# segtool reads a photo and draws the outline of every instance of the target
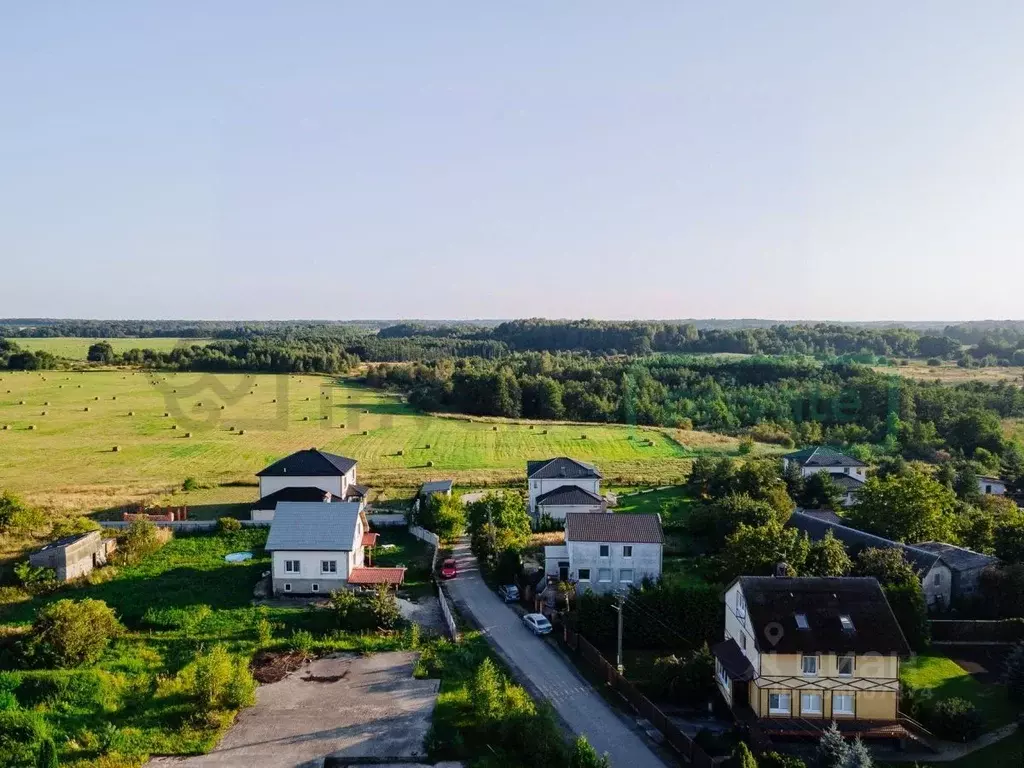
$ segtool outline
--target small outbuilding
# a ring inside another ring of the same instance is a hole
[[[29,556],[29,563],[34,567],[49,568],[54,570],[58,581],[64,582],[87,575],[95,568],[105,565],[117,545],[115,539],[104,539],[97,530],[60,539],[50,543]]]
[[[453,488],[453,480],[449,479],[445,480],[425,482],[421,487],[419,493],[419,497],[425,502],[433,496],[438,495],[451,496]]]

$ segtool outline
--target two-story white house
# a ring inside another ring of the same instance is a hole
[[[601,475],[596,466],[565,457],[527,462],[528,511],[536,519],[544,513],[560,516],[563,520],[566,514],[573,512],[605,511],[605,506],[600,494]],[[543,511],[538,508],[538,503],[547,504],[547,510]],[[571,489],[580,489],[585,494],[573,494]]]
[[[809,477],[819,472],[828,472],[833,480],[843,491],[842,506],[852,506],[855,502],[857,492],[866,481],[867,464],[826,446],[817,446],[790,453],[783,456],[783,465],[787,469],[792,465],[798,466],[803,477]]]
[[[898,720],[900,658],[910,654],[909,646],[878,582],[873,578],[784,578],[739,576],[725,591],[725,639],[711,648],[716,661],[716,681],[723,698],[738,717],[757,717],[759,728],[772,736],[817,739],[819,729],[834,720],[843,733],[891,737],[897,730],[884,728]]]
[[[353,459],[312,448],[296,452],[279,460],[259,472],[260,499],[252,507],[252,520],[272,521],[277,505],[282,502],[300,502],[317,500],[329,492],[335,501],[363,502],[369,489],[356,483],[357,462]],[[319,498],[314,495],[315,491],[321,492]]]
[[[647,578],[658,579],[662,573],[664,538],[659,514],[609,514],[569,513],[566,517],[564,546],[545,546],[545,573],[548,579],[575,583],[578,591],[606,592],[628,587]]]
[[[265,548],[272,556],[271,580],[273,594],[278,595],[298,595],[327,594],[342,587],[370,585],[383,583],[397,586],[404,578],[404,568],[373,568],[366,565],[365,548],[374,546],[377,534],[369,531],[365,515],[357,502],[326,503],[322,502],[280,502],[273,519]]]

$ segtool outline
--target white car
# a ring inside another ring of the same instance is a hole
[[[523,621],[527,628],[537,636],[545,635],[552,631],[552,625],[546,617],[538,613],[531,613],[523,616]]]

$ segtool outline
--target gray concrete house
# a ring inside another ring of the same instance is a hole
[[[66,581],[87,575],[95,568],[106,564],[109,557],[116,547],[116,541],[112,539],[103,539],[99,530],[55,540],[29,556],[29,563],[35,567],[49,568],[55,570],[58,581]]]
[[[596,496],[600,496],[600,481],[602,477],[597,468],[593,465],[565,457],[527,462],[528,510],[533,517],[539,517],[537,502],[539,498],[554,491],[575,487],[580,488]]]
[[[954,595],[952,591],[952,572],[941,556],[916,546],[907,545],[877,536],[797,510],[792,513],[787,525],[808,534],[810,539],[816,541],[823,538],[829,529],[837,539],[845,544],[852,557],[862,550],[870,548],[896,548],[902,551],[906,560],[915,568],[920,576],[925,598],[929,607],[940,608],[948,607]]]
[[[664,538],[659,514],[607,514],[569,513],[566,518],[564,546],[545,546],[545,574],[549,580],[574,582],[578,591],[608,592],[638,584],[646,578],[657,579],[662,573]]]
[[[951,571],[951,593],[954,598],[970,597],[976,594],[979,587],[981,574],[987,568],[997,564],[998,558],[947,543],[930,541],[916,544],[915,548],[931,552],[939,556]]]

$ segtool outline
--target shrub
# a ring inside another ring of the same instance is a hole
[[[940,700],[931,705],[923,708],[923,723],[936,735],[947,740],[962,742],[970,741],[980,736],[984,728],[983,721],[974,704],[964,699],[954,697]]]
[[[189,492],[197,490],[201,487],[197,479],[193,477],[186,477],[182,484],[182,491]]]
[[[26,768],[33,766],[42,741],[49,736],[42,715],[34,712],[2,712],[0,716],[0,765],[13,768],[21,766]]]
[[[348,629],[360,606],[360,600],[354,592],[346,589],[342,589],[332,592],[330,598],[331,604],[337,615],[340,628],[344,629]]]
[[[401,616],[396,597],[387,585],[382,584],[377,586],[370,600],[370,609],[373,615],[378,629],[385,630],[391,630],[397,625]]]
[[[586,736],[580,735],[573,744],[572,753],[570,759],[570,768],[610,768],[611,764],[608,754],[599,755],[592,745],[587,741]]]
[[[36,764],[38,768],[58,768],[59,765],[56,746],[52,738],[46,736],[41,742]]]
[[[254,700],[256,684],[244,660],[233,660],[224,645],[217,644],[208,652],[198,652],[192,664],[182,672],[184,689],[191,699],[205,712],[224,709],[236,709],[251,705]]]
[[[747,434],[739,440],[738,453],[741,455],[747,455],[751,453],[755,444],[753,438]]]
[[[806,763],[801,759],[790,755],[786,755],[776,752],[768,752],[761,755],[758,759],[759,768],[807,768]]]
[[[231,517],[221,517],[218,521],[218,528],[221,533],[226,533],[235,532],[241,530],[241,523],[238,519]]]
[[[291,636],[290,647],[305,658],[311,657],[314,643],[314,637],[308,630],[295,630]]]
[[[113,611],[104,601],[92,599],[77,601],[65,599],[42,608],[33,624],[32,635],[27,647],[28,656],[34,661],[60,667],[73,667],[97,661],[102,655],[112,638],[119,634],[122,628]]]
[[[152,521],[145,519],[138,519],[131,523],[123,537],[118,549],[119,556],[127,564],[136,563],[160,548],[162,542],[155,525]]]

